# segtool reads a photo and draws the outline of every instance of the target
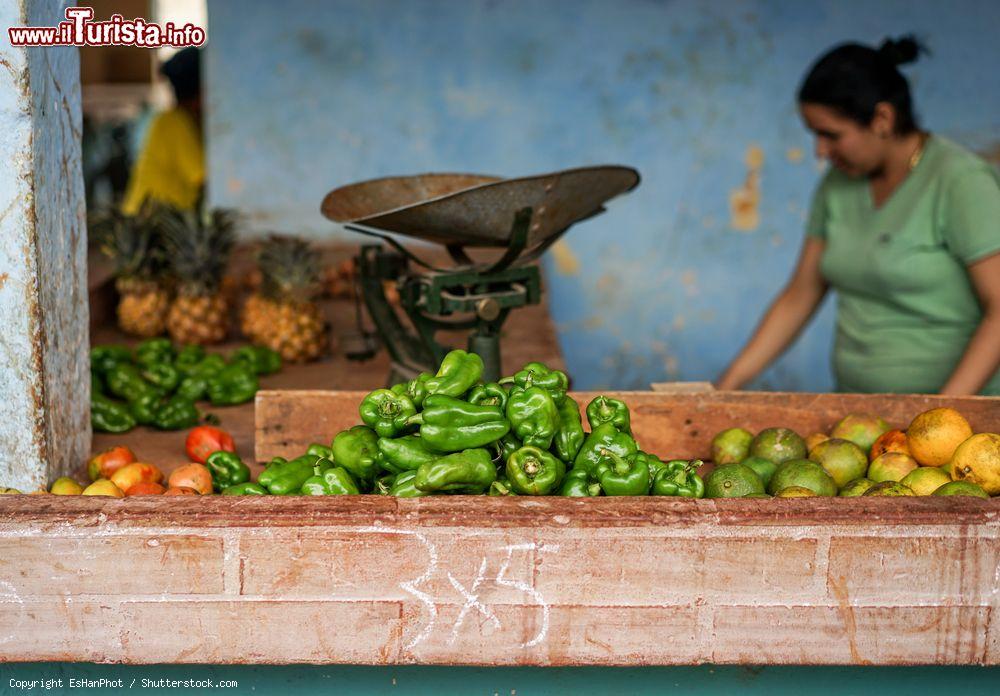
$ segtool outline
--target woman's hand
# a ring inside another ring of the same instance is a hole
[[[954,396],[971,395],[978,393],[1000,368],[1000,252],[971,264],[968,269],[970,278],[979,298],[984,315],[971,338],[961,359],[950,377],[940,391],[941,394]]]
[[[820,270],[820,261],[826,242],[816,237],[807,237],[802,248],[797,266],[789,282],[768,309],[750,340],[730,364],[715,384],[716,388],[722,390],[738,389],[754,378],[761,372],[791,344],[808,322],[826,294],[828,286]]]

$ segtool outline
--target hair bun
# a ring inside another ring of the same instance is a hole
[[[913,35],[907,35],[894,40],[889,38],[884,40],[878,50],[879,55],[885,58],[894,65],[899,65],[911,63],[917,60],[921,53],[929,53],[925,46],[920,43]]]

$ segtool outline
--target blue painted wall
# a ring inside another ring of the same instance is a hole
[[[434,171],[467,171],[517,176],[594,163],[624,163],[640,169],[644,183],[598,218],[576,226],[546,260],[547,292],[569,369],[580,388],[643,388],[651,381],[713,379],[749,335],[766,305],[786,280],[798,250],[809,197],[818,177],[810,138],[798,121],[793,94],[807,66],[825,49],[843,40],[880,41],[885,35],[915,32],[930,43],[935,55],[908,69],[925,125],[985,153],[1000,153],[1000,3],[988,1],[744,0],[509,0],[285,1],[209,2],[210,182],[213,202],[247,210],[256,230],[277,229],[331,238],[339,231],[317,213],[321,197],[337,185],[378,176]],[[812,326],[756,386],[769,389],[830,390],[831,301]],[[733,219],[731,196],[749,199],[750,220]]]

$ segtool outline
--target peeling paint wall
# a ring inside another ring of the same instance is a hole
[[[0,178],[0,351],[0,484],[30,490],[80,465],[89,451],[89,368],[88,363],[85,214],[79,143],[81,122],[78,52],[70,48],[13,49],[9,45],[0,48],[0,148],[8,164]],[[2,25],[54,25],[63,18],[65,3],[57,0],[31,0],[22,7],[5,2],[0,10]]]
[[[366,2],[289,0],[278,4],[211,2],[208,58],[210,187],[214,202],[246,209],[256,230],[276,229],[329,238],[338,232],[317,213],[322,195],[338,185],[372,177],[428,171],[466,171],[515,176],[592,163],[622,163],[638,167],[644,178],[639,190],[611,204],[608,213],[575,227],[547,257],[547,290],[568,366],[581,388],[644,387],[651,381],[713,379],[746,340],[766,306],[788,278],[800,245],[809,199],[821,172],[814,163],[811,139],[798,120],[793,94],[808,65],[825,49],[843,40],[880,41],[885,35],[915,32],[930,42],[934,55],[908,69],[920,113],[929,127],[986,154],[1000,152],[1000,46],[995,39],[1000,3],[969,0],[954,3],[845,0],[696,0],[652,1],[557,0]],[[828,302],[812,326],[755,386],[773,389],[829,390],[832,302]]]

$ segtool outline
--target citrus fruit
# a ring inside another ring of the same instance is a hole
[[[761,479],[766,488],[778,465],[770,460],[760,457],[748,457],[739,463],[750,468],[755,471]]]
[[[779,498],[817,497],[817,494],[811,489],[801,486],[789,486],[777,492],[774,497]]]
[[[843,497],[857,497],[862,495],[868,490],[875,485],[875,482],[865,478],[858,478],[849,482],[839,491],[838,496]]]
[[[974,434],[967,420],[958,412],[950,408],[936,408],[922,413],[915,417],[907,430],[907,439],[911,454],[915,460],[924,466],[943,466],[949,463],[957,447]]]
[[[742,428],[730,428],[719,433],[714,437],[711,444],[712,460],[718,465],[722,465],[740,462],[748,456],[750,444],[753,439],[753,434]]]
[[[932,494],[939,488],[951,480],[949,475],[944,468],[934,467],[920,467],[913,470],[900,480],[901,483],[910,487],[917,496],[927,496]]]
[[[54,481],[50,489],[50,493],[57,495],[78,495],[82,493],[83,487],[76,481],[69,477],[60,477]]]
[[[869,496],[880,497],[909,496],[915,496],[914,491],[907,486],[897,481],[886,481],[876,484],[862,494],[865,497]]]
[[[779,465],[768,486],[768,492],[774,494],[783,489],[793,486],[807,487],[819,496],[836,496],[837,488],[833,480],[819,464],[806,459],[793,459]]]
[[[868,466],[868,459],[866,453],[852,441],[835,438],[831,438],[820,443],[810,451],[809,459],[821,465],[834,481],[838,488],[842,487],[852,480],[865,476]]]
[[[887,481],[899,481],[912,471],[918,468],[918,462],[906,454],[898,452],[889,452],[882,455],[872,462],[868,469],[867,477],[877,483]]]
[[[890,429],[890,425],[877,415],[862,413],[856,414],[852,413],[846,416],[834,426],[830,434],[831,438],[847,439],[853,442],[867,454],[878,437]]]
[[[956,481],[967,480],[977,484],[990,495],[1000,495],[1000,435],[992,433],[981,433],[972,436],[959,445],[952,456],[950,470],[951,478]]]
[[[945,496],[970,496],[984,498],[989,498],[989,495],[979,486],[969,481],[952,481],[935,490],[932,495]]]
[[[911,456],[906,435],[903,431],[894,429],[883,433],[873,444],[869,452],[869,459],[872,461],[886,452],[900,452]]]
[[[815,447],[815,446],[824,441],[830,439],[829,436],[823,433],[813,433],[805,438],[807,452],[811,452]]]
[[[120,498],[124,497],[124,494],[114,483],[107,479],[99,479],[92,483],[82,491],[82,495],[87,496],[110,496]]]
[[[763,430],[754,437],[750,447],[750,456],[761,457],[777,464],[793,459],[804,458],[807,454],[804,440],[794,431],[784,428],[777,427]]]
[[[705,498],[726,498],[741,497],[752,494],[761,494],[765,492],[764,485],[760,478],[753,469],[738,463],[724,465],[714,469],[705,477]]]

